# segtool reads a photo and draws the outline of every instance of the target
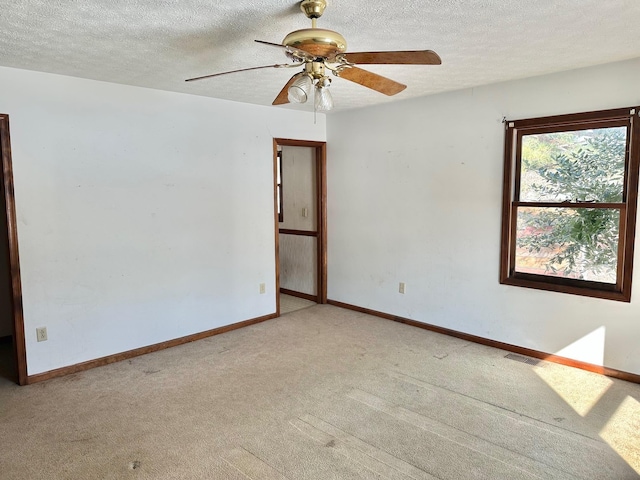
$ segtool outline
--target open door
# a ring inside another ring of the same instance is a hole
[[[9,129],[9,119],[7,115],[0,114],[0,142],[2,162],[2,178],[0,182],[1,193],[0,198],[0,277],[0,314],[12,339],[14,361],[12,365],[14,372],[14,380],[22,386],[28,383],[27,372],[25,338],[22,304],[21,280],[19,262],[16,217]]]
[[[326,142],[321,142],[281,139],[274,139],[274,186],[276,238],[276,294],[277,314],[280,315],[280,293],[319,303],[327,303],[326,208]]]

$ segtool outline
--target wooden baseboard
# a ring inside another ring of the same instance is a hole
[[[347,309],[398,322],[472,342],[504,350],[551,362],[565,365],[623,380],[635,383],[640,383],[640,375],[579,361],[564,357],[514,345],[493,340],[482,337],[453,330],[386,313],[333,300],[327,300],[328,304]]]
[[[280,293],[304,299],[318,303],[318,299],[317,296],[290,290],[282,288],[280,288]]]
[[[224,333],[268,320],[273,319],[277,317],[276,313],[267,315],[243,321],[229,325],[206,331],[147,346],[68,366],[33,375],[28,375],[26,384],[33,384],[54,378],[79,372],[106,365],[149,353],[184,344]]]

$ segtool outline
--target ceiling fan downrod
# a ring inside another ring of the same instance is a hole
[[[312,28],[316,28],[316,20],[321,17],[327,5],[326,0],[303,0],[300,5],[301,10],[303,11],[308,18],[312,20]]]

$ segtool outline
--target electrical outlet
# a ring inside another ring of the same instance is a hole
[[[266,284],[264,283],[260,283],[259,290],[260,294],[265,294],[266,292]]]
[[[399,285],[399,293],[401,294],[405,294],[405,284],[404,282],[400,282]]]
[[[48,340],[47,331],[46,327],[38,327],[40,328],[36,328],[37,342],[40,342]]]

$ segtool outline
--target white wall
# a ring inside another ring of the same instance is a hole
[[[631,304],[507,286],[498,284],[504,132],[502,118],[514,119],[640,105],[640,58],[631,61],[488,86],[331,115],[328,124],[328,298],[512,344],[569,357],[639,374],[640,362],[640,245],[636,245],[636,276]],[[585,349],[562,350],[593,332]],[[406,295],[398,294],[398,282],[406,282]]]
[[[275,277],[272,137],[325,141],[325,117],[321,114],[314,125],[313,114],[272,107],[264,107],[0,67],[0,111],[10,117],[29,375],[273,313],[275,309]],[[47,326],[49,341],[36,344],[35,327]],[[267,295],[259,295],[260,282],[267,283]]]

